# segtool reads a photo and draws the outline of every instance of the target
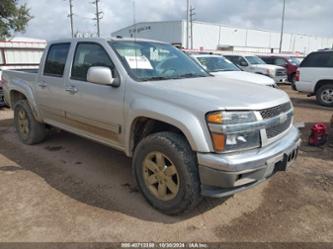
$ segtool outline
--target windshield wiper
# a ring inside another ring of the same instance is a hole
[[[217,70],[210,71],[212,72],[220,72],[233,71],[238,71],[240,70],[232,69],[221,69]]]
[[[205,75],[195,74],[191,73],[187,73],[187,74],[171,76],[172,77],[159,76],[155,76],[147,78],[140,79],[142,80],[140,81],[163,80],[167,80],[176,79],[187,78],[204,77],[208,77]]]
[[[144,78],[140,80],[143,81],[149,81],[154,80],[152,81],[157,80],[165,80],[174,79],[170,77],[158,76],[153,76],[155,77]]]
[[[176,78],[188,78],[203,77],[207,77],[207,75],[195,74],[191,73],[187,73],[187,74],[180,75],[173,77]]]

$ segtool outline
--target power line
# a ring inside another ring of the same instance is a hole
[[[193,20],[194,22],[193,16],[197,14],[193,11],[196,9],[192,7],[192,4],[190,7],[190,37],[191,41],[190,39],[191,43],[190,42],[191,46],[191,49],[193,49]]]
[[[187,0],[187,9],[186,16],[187,14],[186,20],[187,24],[186,25],[186,47],[188,50],[189,46],[189,30],[190,14],[191,3],[190,0]]]
[[[104,14],[103,13],[103,11],[99,11],[99,7],[98,2],[99,4],[100,0],[94,0],[96,1],[92,2],[92,4],[95,4],[96,8],[95,18],[92,19],[95,20],[96,20],[97,30],[97,36],[100,37],[100,20],[104,17],[100,15]]]
[[[74,16],[73,11],[73,0],[69,0],[70,13],[67,17],[71,18],[70,19],[70,25],[72,39],[74,37],[74,33],[73,20],[73,14]]]
[[[284,28],[285,16],[286,6],[286,2],[287,1],[283,0],[283,3],[282,18],[281,31],[280,38],[279,53],[283,52],[282,51],[283,38],[284,32]]]

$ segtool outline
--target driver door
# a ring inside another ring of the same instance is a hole
[[[71,71],[65,87],[66,91],[66,106],[65,111],[66,119],[73,128],[88,136],[92,137],[118,148],[122,149],[123,145],[122,140],[122,126],[124,119],[123,110],[124,88],[124,83],[117,87],[113,87],[109,85],[104,85],[92,83],[87,81],[87,73],[89,68],[93,66],[101,66],[108,67],[112,70],[114,77],[119,77],[116,69],[110,57],[102,44],[94,42],[78,42],[76,46],[73,58],[72,70]]]

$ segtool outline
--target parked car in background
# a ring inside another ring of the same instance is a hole
[[[283,67],[287,70],[288,81],[292,84],[294,90],[295,90],[295,86],[296,76],[297,69],[301,62],[301,60],[294,56],[284,55],[269,55],[265,56],[259,56],[260,58],[266,62],[266,63]]]
[[[192,59],[193,58],[210,73],[216,76],[225,78],[245,81],[251,83],[268,86],[278,88],[275,82],[272,78],[262,75],[247,72],[243,71],[229,60],[220,55],[204,54],[191,54]]]
[[[285,171],[295,161],[300,143],[298,129],[293,126],[293,107],[287,93],[275,89],[232,79],[222,79],[211,75],[181,51],[167,43],[136,39],[69,39],[50,42],[43,56],[38,73],[17,72],[8,70],[3,73],[5,97],[14,111],[14,123],[20,140],[26,144],[34,144],[42,142],[46,137],[48,126],[54,126],[99,142],[124,152],[128,156],[133,158],[132,162],[133,172],[139,188],[146,200],[154,207],[167,214],[177,214],[194,208],[204,196],[220,198],[251,188],[266,180],[279,171]]]
[[[238,66],[244,70],[248,72],[250,72],[265,75],[271,77],[277,83],[282,83],[286,81],[287,79],[287,74],[286,69],[280,66],[273,65],[269,65],[257,56],[253,55],[236,55],[232,54],[234,55],[224,55],[225,57]]]
[[[320,105],[333,107],[333,50],[324,50],[310,53],[301,63],[298,70],[296,74],[296,87],[297,91],[301,92],[308,93],[308,96],[316,96],[316,100]]]

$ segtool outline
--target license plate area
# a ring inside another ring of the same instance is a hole
[[[295,161],[298,155],[298,147],[294,149],[287,153],[285,153],[274,158],[267,162],[267,169],[265,173],[265,177],[268,177],[274,174],[279,171],[286,171]]]

